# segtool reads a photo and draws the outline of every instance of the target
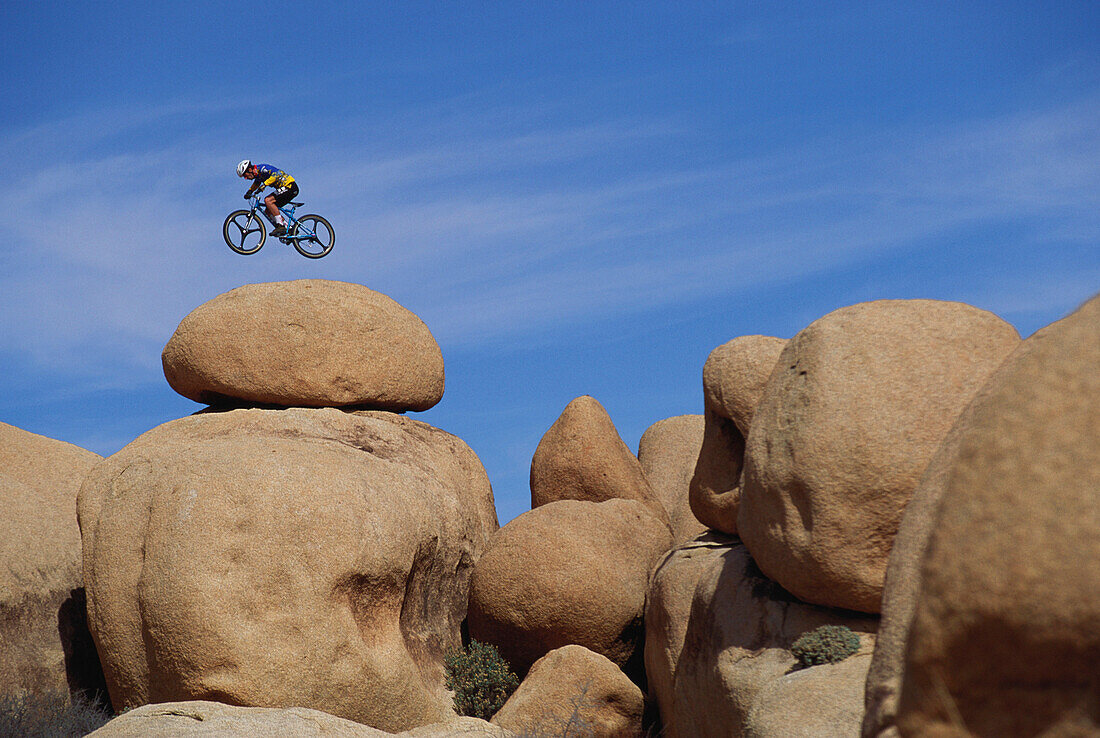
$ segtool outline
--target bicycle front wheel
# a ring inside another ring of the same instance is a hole
[[[251,210],[238,210],[231,213],[226,219],[223,226],[223,236],[226,243],[232,250],[240,254],[247,255],[256,253],[264,244],[267,236],[264,222],[260,215]]]
[[[301,217],[294,226],[290,234],[295,248],[299,253],[308,258],[320,258],[326,255],[331,251],[335,241],[335,234],[329,222],[321,216],[312,214]]]

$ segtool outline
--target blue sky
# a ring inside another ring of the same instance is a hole
[[[832,309],[864,300],[914,297],[959,300],[993,311],[1027,334],[1067,313],[1100,289],[1100,4],[1093,2],[789,3],[785,2],[553,3],[188,3],[186,9],[127,2],[11,2],[0,5],[0,65],[6,89],[0,112],[0,172],[6,189],[7,235],[0,259],[0,369],[8,384],[0,399],[0,420],[109,455],[152,426],[199,409],[166,386],[159,352],[184,314],[239,284],[313,277],[355,281],[390,295],[426,320],[444,351],[448,387],[440,406],[416,416],[460,436],[477,451],[491,477],[502,523],[527,509],[529,460],[541,436],[572,397],[589,393],[602,402],[632,449],[647,426],[666,416],[702,412],[701,369],[709,350],[740,334],[791,335]],[[246,188],[233,169],[243,157],[277,164],[298,177],[307,209],[327,215],[340,239],[329,257],[309,262],[276,242],[250,257],[235,256],[221,241],[219,227]]]

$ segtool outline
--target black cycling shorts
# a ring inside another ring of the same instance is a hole
[[[287,186],[276,190],[274,194],[276,207],[281,207],[294,199],[299,193],[299,189],[296,182],[292,182]]]

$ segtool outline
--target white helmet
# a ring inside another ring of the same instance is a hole
[[[241,161],[237,166],[237,175],[242,178],[251,166],[251,161],[246,159]]]

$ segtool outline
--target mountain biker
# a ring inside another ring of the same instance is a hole
[[[261,191],[267,186],[274,186],[275,192],[266,196],[264,201],[271,220],[276,226],[269,235],[279,237],[286,235],[286,221],[279,208],[291,201],[299,195],[299,188],[293,177],[281,170],[269,164],[254,164],[249,160],[242,160],[237,166],[237,176],[255,181],[244,195],[244,199],[249,199],[254,192]]]

